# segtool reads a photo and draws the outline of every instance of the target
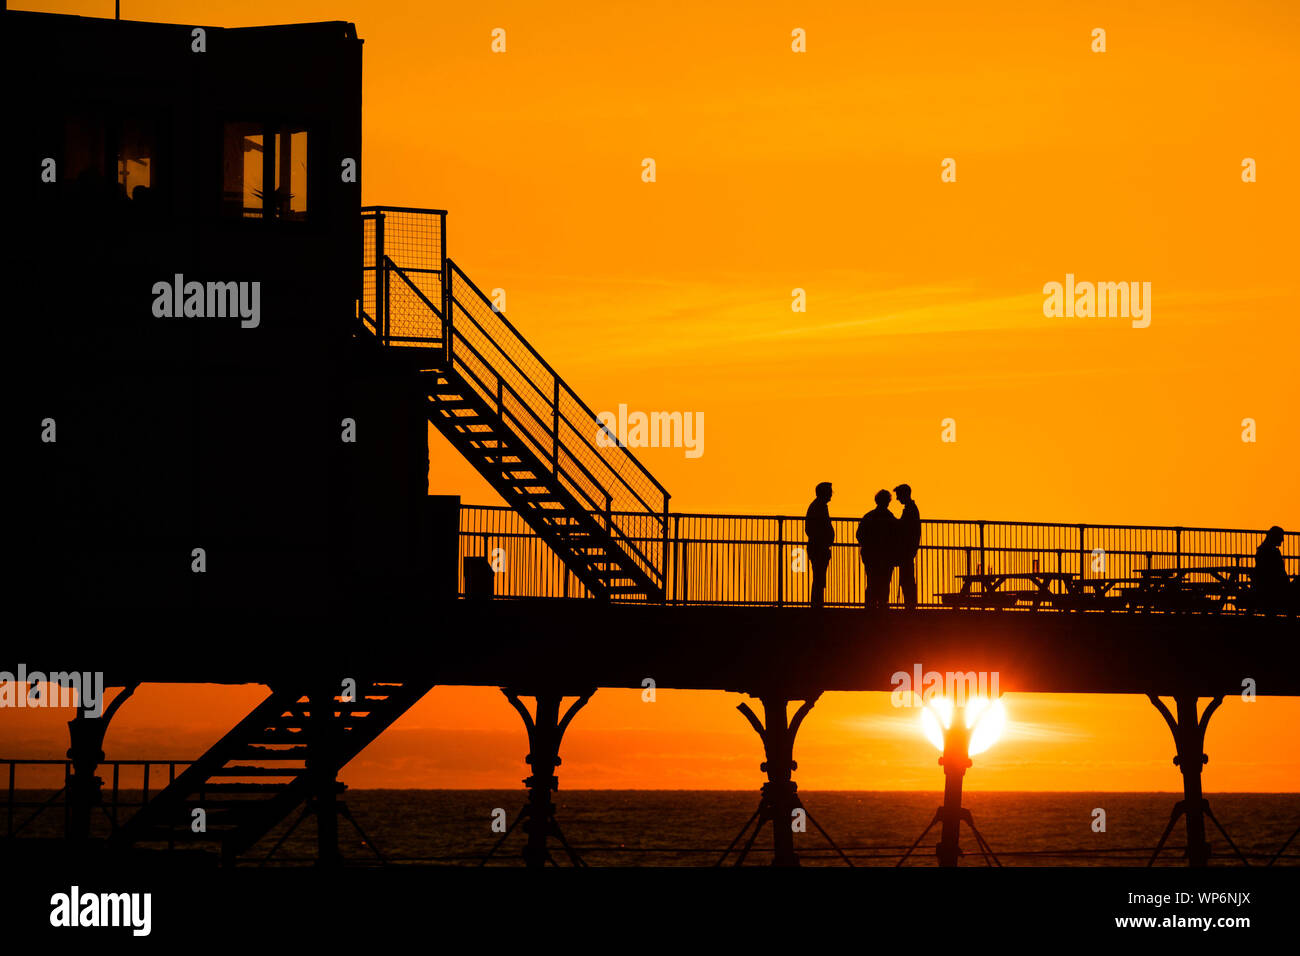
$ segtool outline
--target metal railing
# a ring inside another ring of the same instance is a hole
[[[1185,568],[1203,565],[1250,565],[1265,531],[1255,530],[965,520],[923,520],[921,545],[916,561],[919,606],[945,607],[940,595],[961,590],[961,574],[1046,571],[1092,578],[1133,578],[1146,568]],[[670,513],[669,520],[667,581],[669,602],[679,604],[808,606],[812,577],[801,516],[716,515]],[[460,556],[496,556],[495,595],[505,597],[587,597],[591,596],[517,514],[507,507],[462,505],[460,515]],[[862,606],[866,579],[855,538],[857,519],[834,518],[835,542],[827,578],[826,605]],[[1288,574],[1300,573],[1300,534],[1287,533],[1282,548]],[[893,604],[903,603],[896,574],[890,597]],[[460,593],[466,593],[462,570]]]
[[[598,417],[446,252],[446,211],[377,206],[363,208],[363,291],[359,306],[359,318],[383,344],[442,349],[445,366],[455,371],[508,426],[592,518],[649,577],[663,587],[667,577],[668,493],[628,448],[610,440]]]
[[[70,808],[66,797],[68,782],[72,772],[72,760],[65,759],[0,758],[0,777],[6,784],[4,803],[6,840],[15,838],[50,810],[61,808],[62,826],[66,833]],[[152,774],[153,768],[166,768],[166,779],[159,785],[152,786],[152,792],[156,793],[176,778],[178,768],[187,768],[193,760],[107,760],[99,762],[96,773],[101,774],[111,769],[111,778],[105,782],[100,806],[112,829],[119,827],[119,812],[139,810],[149,802],[152,784],[158,784],[157,776]],[[47,779],[31,782],[20,791],[17,786],[17,772],[20,767],[40,768]],[[24,791],[35,793],[53,792],[43,799],[23,800],[18,797]],[[132,778],[124,781],[123,768],[139,768],[139,774],[128,774]]]
[[[441,312],[444,293],[444,264],[446,256],[446,211],[394,206],[362,207],[362,291],[359,307],[371,330],[384,344],[441,347],[443,338]],[[400,263],[407,281],[394,287],[386,263],[386,259]],[[432,314],[426,304],[439,303]]]

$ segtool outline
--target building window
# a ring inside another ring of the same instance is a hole
[[[152,125],[128,119],[122,122],[118,129],[116,156],[116,173],[119,197],[131,202],[142,205],[151,205],[153,185],[152,177],[154,156],[156,152],[156,138]]]
[[[231,121],[225,125],[223,165],[223,214],[228,218],[302,221],[307,218],[307,188],[308,132],[302,127]]]
[[[60,175],[70,183],[70,194],[76,203],[88,206],[113,202],[132,209],[154,208],[158,173],[157,162],[158,145],[157,126],[151,121],[133,117],[107,117],[90,113],[76,113],[64,119],[63,165]]]
[[[306,219],[307,205],[307,131],[302,129],[284,129],[276,132],[276,174],[274,198],[277,218],[301,221]]]

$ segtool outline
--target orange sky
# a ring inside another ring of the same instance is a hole
[[[1300,429],[1292,370],[1300,343],[1294,259],[1300,144],[1295,121],[1300,10],[1294,3],[1136,5],[1128,3],[822,4],[817,11],[765,0],[721,4],[500,3],[467,5],[212,0],[201,22],[219,27],[347,18],[365,39],[364,202],[449,208],[450,252],[483,289],[505,288],[510,317],[592,407],[704,412],[705,455],[646,448],[639,456],[672,493],[673,510],[799,513],[819,479],[836,481],[835,514],[862,514],[876,488],[910,481],[925,516],[1297,528]],[[758,741],[733,709],[737,695],[662,691],[653,706],[632,692],[601,691],[570,729],[560,779],[568,787],[757,787]],[[1143,698],[1010,697],[1016,734],[979,758],[968,785],[988,789],[1172,789],[1178,785],[1167,728]],[[525,772],[518,717],[495,691],[438,688],[346,771],[352,786],[512,787]],[[803,727],[797,753],[804,789],[935,787],[934,754],[883,694],[828,695]],[[1207,790],[1300,790],[1300,743],[1283,729],[1300,718],[1300,701],[1227,702],[1211,724]],[[152,688],[140,691],[109,732],[109,756],[193,756],[261,696],[257,688]],[[1125,319],[1045,319],[1042,286],[1069,273],[1083,280],[1151,282],[1153,323],[1138,331]],[[430,491],[491,503],[496,495],[432,433]],[[29,711],[0,724],[2,749],[62,753],[59,722]],[[185,21],[189,5],[123,0],[127,18]],[[112,3],[63,1],[18,8],[112,16]],[[1092,28],[1107,29],[1107,53],[1090,53]],[[793,28],[807,30],[807,54],[789,51]],[[1242,158],[1258,161],[1258,183],[1241,182]],[[507,30],[507,53],[490,52],[492,28]],[[944,157],[957,160],[957,183],[939,181]],[[956,419],[958,442],[940,442],[942,419]],[[807,290],[807,313],[790,311],[793,288]],[[1240,441],[1244,417],[1257,420],[1258,442]],[[658,182],[640,181],[644,157],[656,159]]]

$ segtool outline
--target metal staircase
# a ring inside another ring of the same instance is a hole
[[[248,850],[291,812],[314,796],[322,782],[340,793],[344,786],[334,781],[336,773],[425,694],[433,685],[421,681],[392,682],[358,680],[354,699],[346,700],[339,694],[314,698],[333,701],[329,710],[314,709],[305,686],[276,686],[265,700],[113,834],[111,841],[119,847],[152,842],[219,846],[223,859],[231,860]],[[202,819],[205,827],[196,833],[195,820]]]
[[[599,598],[664,601],[668,554],[668,493],[612,433],[445,252],[445,211],[369,206],[363,211],[364,253],[359,335],[380,347],[402,353],[425,384],[428,419],[549,546],[590,593]]]

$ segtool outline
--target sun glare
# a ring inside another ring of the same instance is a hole
[[[960,715],[965,727],[970,732],[968,755],[973,756],[986,750],[998,740],[1006,726],[1007,719],[1005,706],[1002,700],[991,701],[985,697],[978,696],[968,698],[963,708],[956,708],[952,699],[947,697],[933,697],[921,706],[921,727],[925,737],[937,750],[944,751],[946,733],[952,726],[955,713]]]

